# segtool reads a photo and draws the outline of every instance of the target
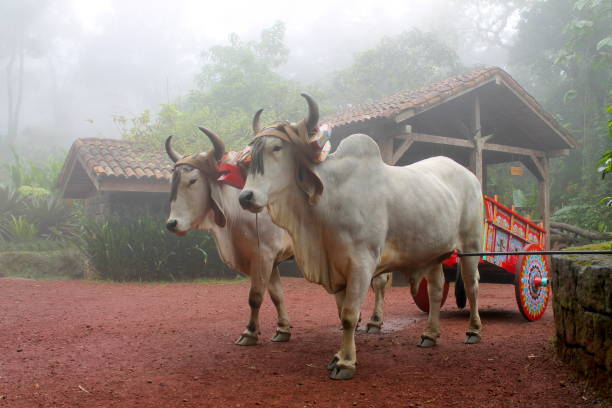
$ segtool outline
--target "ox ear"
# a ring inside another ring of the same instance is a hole
[[[310,205],[315,205],[318,201],[323,191],[323,185],[321,180],[312,166],[302,163],[298,163],[296,167],[296,182],[300,189],[306,194]]]
[[[226,225],[227,220],[222,207],[221,206],[221,195],[220,186],[218,182],[213,181],[209,183],[211,204],[211,207],[214,212],[214,221],[218,226],[223,227]]]

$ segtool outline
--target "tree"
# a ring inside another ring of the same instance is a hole
[[[383,38],[375,48],[356,54],[353,64],[349,67],[336,73],[331,85],[330,93],[337,104],[359,103],[384,96],[390,95],[402,90],[418,88],[430,82],[443,79],[460,72],[463,68],[456,52],[440,40],[435,34],[423,32],[415,29],[396,36]]]
[[[31,28],[41,16],[47,4],[36,0],[5,0],[0,3],[0,59],[6,58],[5,72],[6,78],[7,113],[7,123],[6,144],[13,144],[17,137],[23,98],[24,70],[24,64],[26,53],[34,54],[38,53],[37,43],[30,32]]]
[[[609,212],[600,208],[598,201],[606,192],[606,184],[599,182],[595,163],[606,146],[610,146],[610,140],[604,136],[606,125],[605,108],[610,102],[612,78],[612,40],[611,36],[612,4],[611,0],[547,0],[539,2],[522,14],[517,37],[511,51],[511,59],[523,78],[520,79],[569,130],[579,141],[580,147],[567,158],[557,161],[553,167],[553,182],[551,193],[553,207],[559,208],[559,221],[575,223],[592,230],[604,230],[612,228]]]
[[[270,120],[298,120],[305,111],[304,100],[298,96],[300,92],[308,91],[316,94],[316,89],[307,89],[296,82],[285,79],[275,70],[286,61],[289,51],[284,43],[284,26],[280,21],[271,27],[262,31],[259,41],[243,41],[235,34],[230,35],[229,44],[214,46],[202,53],[204,63],[196,81],[197,88],[191,91],[182,103],[168,104],[162,106],[157,118],[153,119],[148,111],[134,118],[115,116],[115,121],[120,127],[125,138],[144,141],[160,146],[169,134],[177,134],[176,145],[185,152],[201,151],[208,143],[206,138],[197,130],[197,126],[204,126],[218,133],[226,142],[229,148],[243,147],[253,137],[251,123],[254,114],[258,109],[265,108],[262,124]]]

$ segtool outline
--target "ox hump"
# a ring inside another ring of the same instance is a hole
[[[353,134],[342,140],[339,145],[334,155],[338,158],[347,157],[353,157],[363,159],[370,159],[382,161],[380,150],[377,143],[369,136],[364,134]]]

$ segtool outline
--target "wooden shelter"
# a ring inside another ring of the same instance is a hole
[[[59,187],[63,198],[72,199],[84,199],[86,214],[93,216],[102,216],[114,214],[138,214],[146,211],[159,212],[165,211],[168,202],[172,164],[161,145],[158,150],[145,145],[131,141],[111,139],[85,138],[74,141],[65,161],[59,177]]]
[[[390,165],[405,165],[439,154],[450,157],[472,170],[485,186],[487,164],[521,161],[537,179],[539,187],[539,211],[543,216],[544,229],[549,230],[550,207],[549,202],[549,159],[569,154],[569,150],[576,147],[576,141],[555,119],[506,72],[495,66],[444,80],[417,90],[403,92],[369,103],[349,108],[336,114],[328,123],[333,127],[332,142],[334,147],[346,136],[356,133],[364,133],[373,137],[379,144],[383,158]]]

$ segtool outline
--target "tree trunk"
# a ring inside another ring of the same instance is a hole
[[[582,229],[573,225],[568,224],[559,222],[550,222],[550,226],[555,229],[568,231],[584,237],[590,240],[605,240],[612,239],[612,233],[606,232],[594,232]]]
[[[12,77],[13,67],[15,59],[15,47],[12,47],[11,54],[7,63],[6,68],[7,92],[7,141],[10,145],[12,143],[13,135],[13,124],[12,120],[13,116],[13,90]]]
[[[12,48],[10,58],[6,68],[8,105],[8,121],[7,144],[12,145],[17,138],[19,127],[19,123],[23,92],[24,64],[25,54],[24,33],[22,28],[21,32],[17,33],[15,44]],[[13,90],[13,65],[18,57],[18,64],[16,97],[14,97]]]

